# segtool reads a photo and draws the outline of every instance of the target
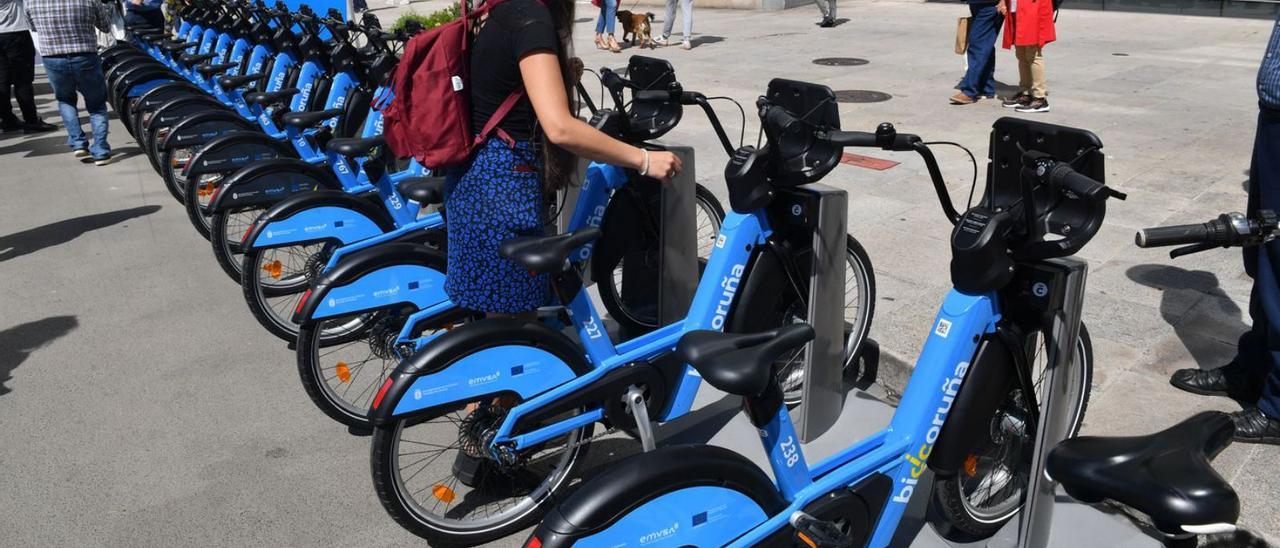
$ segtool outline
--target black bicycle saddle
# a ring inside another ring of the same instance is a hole
[[[312,111],[292,112],[285,115],[282,120],[285,125],[291,126],[297,128],[309,128],[317,126],[330,119],[343,113],[343,109],[328,109],[320,111]]]
[[[772,366],[778,358],[812,340],[815,334],[811,326],[805,323],[795,323],[767,331],[748,334],[737,334],[703,330],[689,332],[681,338],[676,349],[677,355],[696,369],[704,380],[716,388],[727,393],[742,396],[758,396],[764,393],[772,379]]]
[[[367,156],[373,149],[385,144],[385,139],[380,135],[368,138],[336,138],[329,141],[327,145],[328,150],[348,157],[357,156]]]
[[[444,189],[446,181],[445,177],[413,177],[401,181],[397,184],[397,188],[401,194],[423,206],[442,203],[444,199]]]
[[[262,74],[253,74],[249,75],[232,75],[222,76],[218,78],[218,82],[221,87],[225,89],[231,89],[238,88],[247,84],[257,82],[263,79],[266,76]]]
[[[513,238],[503,241],[499,247],[500,255],[512,260],[533,273],[540,274],[558,272],[564,269],[568,257],[576,249],[599,238],[603,234],[599,228],[588,227],[567,233],[550,236],[530,236]]]
[[[286,99],[290,99],[301,91],[297,88],[287,88],[276,91],[257,91],[244,94],[243,97],[247,102],[265,106],[280,102]]]
[[[1172,535],[1206,532],[1205,526],[1235,523],[1239,516],[1239,498],[1232,488],[1212,467],[1209,460],[1229,444],[1235,431],[1230,416],[1219,412],[1202,412],[1162,431],[1150,435],[1127,437],[1080,437],[1066,440],[1053,449],[1048,456],[1046,472],[1063,486],[1069,495],[1082,502],[1096,503],[1106,499],[1121,503],[1149,517],[1161,532]]]

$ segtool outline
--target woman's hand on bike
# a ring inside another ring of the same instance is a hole
[[[665,151],[648,151],[648,169],[645,175],[659,180],[664,184],[667,184],[682,171],[682,161],[673,153]],[[644,170],[643,164],[640,169]]]

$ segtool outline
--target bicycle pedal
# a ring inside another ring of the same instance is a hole
[[[845,548],[854,546],[852,536],[842,532],[836,524],[817,519],[802,512],[795,512],[789,521],[795,530],[795,537],[798,542],[810,548]]]

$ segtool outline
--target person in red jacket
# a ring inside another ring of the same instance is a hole
[[[997,7],[999,13],[1006,15],[1003,45],[1005,49],[1014,48],[1019,63],[1020,91],[1005,101],[1002,105],[1020,112],[1048,112],[1050,108],[1047,98],[1042,51],[1043,47],[1056,39],[1052,0],[1001,0]]]

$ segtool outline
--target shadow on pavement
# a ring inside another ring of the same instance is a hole
[[[3,384],[11,378],[11,372],[32,353],[52,341],[65,335],[78,326],[78,321],[75,316],[53,316],[0,331],[0,397],[12,391]]]
[[[1222,366],[1231,357],[1222,355],[1220,350],[1192,341],[1193,337],[1203,337],[1207,326],[1200,322],[1190,321],[1185,316],[1185,300],[1188,290],[1205,294],[1220,307],[1220,314],[1214,314],[1207,320],[1220,324],[1211,326],[1213,332],[1243,333],[1250,328],[1243,320],[1243,312],[1221,287],[1215,274],[1204,271],[1190,271],[1176,266],[1148,264],[1131,267],[1126,272],[1127,277],[1135,282],[1161,291],[1161,317],[1169,324],[1201,369]],[[1219,325],[1228,321],[1231,325]]]
[[[18,141],[0,148],[0,156],[15,153],[25,152],[24,157],[32,157],[49,156],[58,154],[71,153],[70,149],[66,146],[67,138],[65,132],[59,132],[41,138]]]
[[[725,37],[715,36],[701,35],[695,37],[690,40],[692,47],[698,47],[704,45],[713,44],[725,41]]]
[[[94,214],[64,220],[27,230],[0,237],[0,263],[50,247],[66,243],[90,231],[107,227],[134,218],[154,213],[160,209],[156,204],[128,209]]]

